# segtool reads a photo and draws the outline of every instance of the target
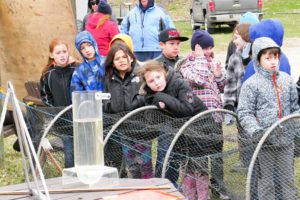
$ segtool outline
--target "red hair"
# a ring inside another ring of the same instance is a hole
[[[55,38],[50,42],[49,47],[49,53],[53,53],[54,49],[57,45],[62,45],[62,44],[66,46],[69,51],[69,48],[67,44],[61,40],[56,38]],[[48,61],[47,65],[43,68],[42,72],[42,76],[46,74],[49,69],[49,67],[53,65],[55,63],[54,59],[50,57],[50,54],[48,57]]]

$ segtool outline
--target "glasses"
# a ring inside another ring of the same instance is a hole
[[[100,4],[99,3],[99,1],[91,1],[90,4],[92,6]]]

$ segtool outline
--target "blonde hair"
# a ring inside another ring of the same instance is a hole
[[[145,62],[143,66],[140,68],[139,73],[141,78],[144,83],[146,83],[145,76],[145,75],[147,72],[151,72],[155,71],[163,73],[163,74],[166,80],[167,75],[167,71],[164,66],[163,63],[159,62],[155,60],[150,60],[146,62]]]
[[[105,23],[107,21],[111,19],[111,15],[105,14],[107,15],[105,15],[99,19],[98,23],[96,27],[96,29],[101,28]]]

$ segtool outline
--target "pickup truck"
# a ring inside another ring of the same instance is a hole
[[[262,0],[191,0],[190,8],[190,12],[191,24],[194,30],[203,26],[205,30],[211,33],[215,27],[222,24],[226,24],[233,28],[239,21],[241,15],[249,11],[257,15],[260,20],[263,14],[262,13]]]

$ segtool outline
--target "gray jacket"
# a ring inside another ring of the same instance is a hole
[[[239,98],[238,110],[237,111],[239,120],[242,126],[245,130],[248,137],[253,138],[258,136],[268,129],[272,124],[279,120],[279,105],[276,94],[275,84],[273,80],[273,73],[260,67],[257,58],[258,55],[261,50],[272,47],[279,47],[274,41],[269,38],[263,37],[255,40],[252,47],[252,58],[256,72],[253,76],[248,79],[242,86]],[[300,110],[298,103],[297,105],[298,98],[296,86],[291,77],[287,74],[277,70],[275,73],[276,77],[276,84],[280,98],[280,102],[282,109],[282,117],[284,117]],[[293,135],[290,130],[285,130],[286,128],[279,131],[284,134],[274,134],[269,137],[268,140],[272,145],[280,146],[284,144],[290,144],[293,140]]]

